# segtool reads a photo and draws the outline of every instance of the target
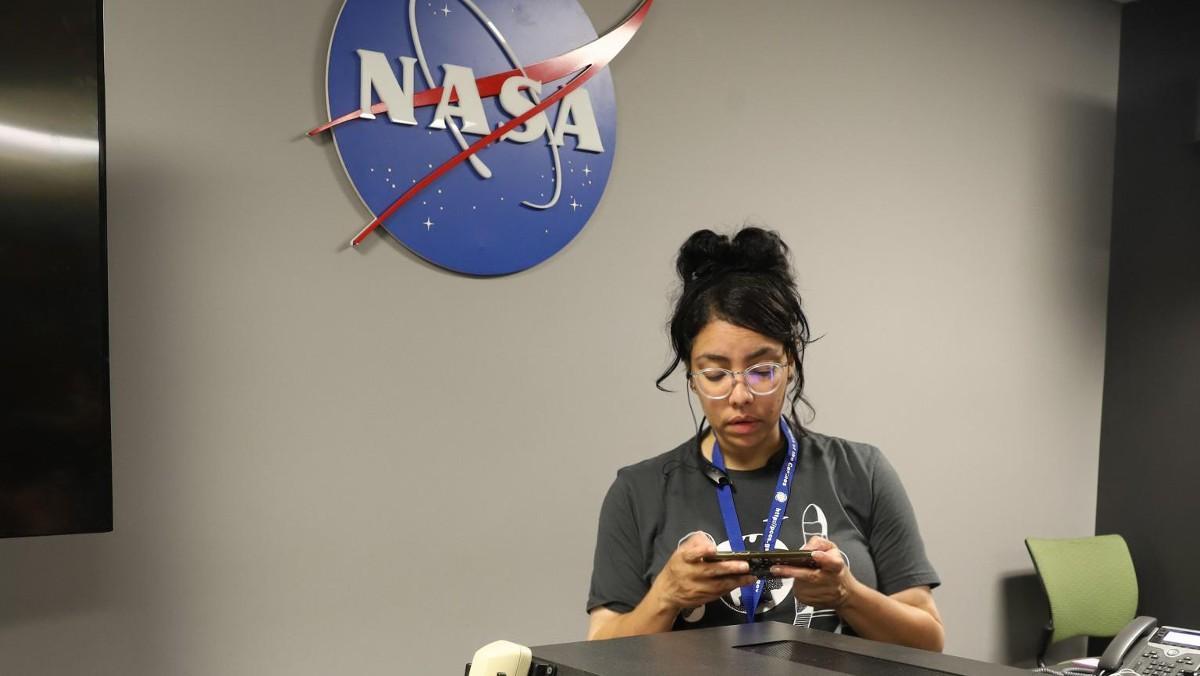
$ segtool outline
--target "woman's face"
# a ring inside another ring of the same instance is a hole
[[[779,424],[791,371],[789,365],[780,376],[782,381],[774,392],[766,395],[755,395],[747,387],[744,376],[738,376],[731,395],[723,399],[710,399],[697,392],[704,413],[723,449],[745,452],[772,450],[781,442]],[[751,330],[720,320],[712,320],[698,333],[693,343],[689,371],[693,372],[712,367],[724,368],[734,372],[765,362],[785,363],[787,359],[782,343]],[[689,382],[689,386],[696,391],[696,382]]]

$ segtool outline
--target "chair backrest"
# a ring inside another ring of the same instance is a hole
[[[1049,602],[1052,627],[1051,643],[1077,636],[1111,637],[1117,634],[1135,615],[1138,599],[1138,590],[1136,574],[1127,544],[1120,535],[1103,535],[1076,539],[1042,539],[1028,538],[1025,542]]]

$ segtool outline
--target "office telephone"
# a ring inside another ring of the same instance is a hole
[[[1155,618],[1140,615],[1118,633],[1100,659],[1095,672],[1097,676],[1200,676],[1200,631],[1158,625]]]

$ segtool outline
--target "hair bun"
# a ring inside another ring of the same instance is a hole
[[[705,229],[696,232],[687,239],[680,249],[676,266],[678,274],[685,285],[713,276],[721,276],[736,272],[754,272],[781,276],[790,282],[791,274],[788,256],[788,248],[777,233],[756,227],[746,227],[737,232],[733,238]]]
[[[727,235],[719,235],[711,230],[705,229],[693,233],[680,248],[676,263],[677,273],[685,285],[711,273],[714,266],[728,259],[731,243]]]
[[[733,248],[749,269],[780,275],[791,280],[791,268],[789,258],[789,249],[778,233],[755,227],[745,227],[735,235],[732,244]]]

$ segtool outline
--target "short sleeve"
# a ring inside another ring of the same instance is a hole
[[[895,470],[881,453],[876,453],[872,476],[872,511],[868,539],[876,570],[879,592],[888,595],[917,586],[937,587],[941,582],[927,556],[912,506]]]
[[[626,477],[619,473],[604,499],[600,513],[587,611],[600,607],[623,613],[630,612],[642,599],[649,589],[645,574],[645,557],[641,547],[632,487]]]

